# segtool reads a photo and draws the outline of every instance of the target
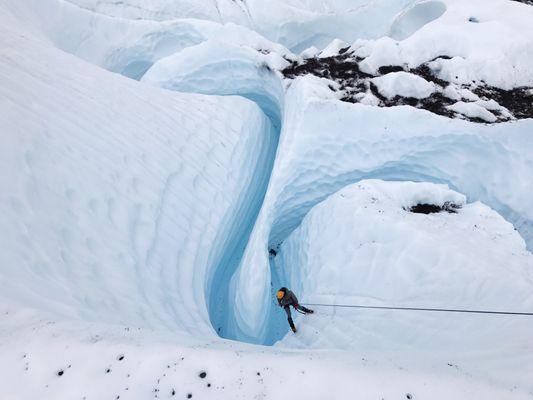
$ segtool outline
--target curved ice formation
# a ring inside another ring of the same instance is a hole
[[[193,46],[160,60],[148,70],[142,80],[145,83],[176,91],[223,95],[238,95],[251,100],[258,104],[265,113],[272,121],[275,127],[279,130],[282,116],[284,90],[281,83],[281,79],[274,71],[289,63],[280,54],[266,50],[266,54],[247,46],[222,43],[216,40],[208,40],[198,45]]]
[[[234,236],[224,246],[237,246],[244,250],[244,257],[225,297],[235,298],[234,324],[230,324],[231,336],[257,342],[271,342],[280,337],[269,331],[268,283],[270,279],[268,249],[277,247],[300,222],[309,209],[342,186],[364,178],[377,177],[388,179],[445,182],[465,193],[471,199],[481,199],[507,217],[531,244],[533,217],[521,177],[531,172],[527,154],[531,150],[526,137],[531,121],[491,128],[444,119],[405,107],[385,111],[359,105],[339,105],[325,82],[305,78],[293,83],[286,96],[275,70],[280,68],[290,54],[287,50],[242,27],[203,20],[156,21],[109,17],[103,8],[94,14],[91,4],[113,6],[108,2],[95,2],[75,5],[65,2],[29,0],[3,5],[13,15],[58,47],[113,71],[173,90],[244,96],[256,102],[269,117],[276,130],[283,126],[276,162],[262,209],[253,228],[252,223],[259,208],[275,150],[274,140],[266,145],[268,157],[262,159],[256,186],[247,201],[252,207],[237,219],[250,222],[244,229],[237,220],[226,223],[234,228]],[[368,6],[345,9],[346,5],[329,4],[329,11],[321,10],[318,4],[310,5],[312,13],[305,12],[296,17],[280,12],[273,19],[282,26],[275,37],[292,47],[300,45],[315,35],[304,26],[320,21],[314,28],[328,36],[329,28],[344,30],[342,18],[353,21],[366,15],[373,25],[372,30],[365,31],[365,24],[358,25],[359,31],[344,31],[359,37],[373,37],[390,25],[390,13],[413,3],[405,2],[375,2]],[[367,43],[364,63],[370,68],[377,68],[387,62],[387,55],[415,64],[421,56],[425,62],[433,55],[445,54],[449,43],[440,36],[450,33],[442,26],[454,20],[464,20],[464,15],[476,9],[475,5],[462,5],[446,0],[447,12],[431,24],[432,30],[423,34],[420,30],[398,44],[389,38]],[[486,49],[474,50],[475,38],[463,37],[465,29],[456,34],[473,57],[465,59],[470,71],[475,70],[476,61]],[[214,244],[212,251],[221,259],[237,263],[240,258],[233,250],[223,250]],[[512,31],[513,51],[528,45],[527,39],[518,40]],[[384,41],[401,49],[395,52],[383,52],[379,45]],[[525,52],[516,51],[519,68],[526,61]],[[509,72],[504,69],[489,78],[499,80]],[[502,18],[505,30],[511,25],[507,13]],[[522,171],[517,176],[509,176],[504,172],[512,169]],[[212,276],[206,275],[207,288],[214,288]],[[480,14],[481,20],[488,17],[497,7]],[[515,22],[521,33],[526,17]],[[435,41],[440,47],[424,46],[425,41]],[[251,10],[266,7],[250,1]],[[475,28],[484,32],[491,27],[478,24]],[[251,230],[250,244],[241,243]],[[530,79],[526,72],[514,81]],[[443,59],[442,71],[446,71],[448,60]],[[207,303],[219,298],[215,294]]]
[[[0,118],[3,129],[1,151],[2,187],[9,188],[0,194],[0,231],[11,233],[0,242],[2,298],[41,310],[79,320],[187,332],[195,335],[215,337],[207,309],[216,269],[233,245],[252,211],[250,207],[268,180],[272,152],[278,138],[270,121],[254,103],[237,97],[213,97],[191,94],[178,94],[149,87],[100,69],[13,30],[2,29],[1,46],[10,51],[10,58],[0,59],[1,76],[10,78],[0,85],[3,112]],[[47,100],[36,105],[26,105],[37,89]]]
[[[529,345],[531,325],[504,318],[496,329],[477,318],[460,321],[426,315],[352,314],[339,310],[296,322],[303,327],[300,337],[285,337],[287,322],[273,300],[271,289],[288,282],[307,300],[316,295],[336,300],[401,301],[436,301],[449,289],[461,305],[493,305],[498,295],[510,305],[531,306],[531,273],[521,274],[532,258],[511,226],[477,200],[482,200],[511,222],[531,247],[533,240],[533,213],[530,198],[532,120],[524,120],[491,127],[441,117],[408,107],[379,108],[339,103],[335,82],[307,77],[287,82],[277,72],[286,61],[299,59],[290,50],[363,39],[352,46],[370,71],[391,64],[416,66],[431,59],[435,72],[459,85],[479,78],[501,88],[532,84],[530,11],[515,2],[492,0],[441,0],[447,11],[400,42],[384,37],[397,13],[416,3],[411,0],[240,1],[138,0],[23,0],[0,2],[0,101],[1,105],[0,192],[0,331],[1,397],[84,398],[115,398],[126,393],[136,400],[159,394],[185,398],[191,385],[197,394],[231,400],[239,389],[246,397],[286,396],[296,364],[307,372],[298,376],[300,397],[345,398],[364,387],[372,398],[396,398],[412,385],[420,398],[440,393],[456,398],[527,398],[531,390]],[[394,235],[384,234],[378,209],[353,215],[337,204],[340,194],[354,194],[352,183],[375,178],[426,183],[371,183],[377,198],[386,200],[387,226]],[[414,202],[414,194],[423,192],[425,200],[463,202],[463,196],[427,182],[446,183],[469,199],[457,215],[412,216],[399,206]],[[351,239],[360,235],[386,240],[377,252],[354,248]],[[442,286],[440,273],[447,265],[471,284]],[[336,274],[349,279],[351,256],[366,261],[359,280],[330,280]],[[346,361],[333,352],[285,352],[282,347],[351,349]],[[201,366],[227,389],[216,392],[193,374]],[[472,382],[473,358],[492,371],[487,383]],[[486,227],[459,242],[461,223]],[[320,294],[305,268],[321,277],[331,292]],[[231,342],[215,335],[264,344],[280,343],[272,349]],[[429,225],[418,221],[432,221],[447,236],[443,244]],[[189,92],[199,91],[217,96],[169,92],[146,83]],[[464,245],[471,244],[483,264],[474,264]],[[399,186],[408,197],[405,204],[390,196]],[[441,246],[454,246],[460,260],[443,253]],[[137,82],[88,64],[72,55],[114,72],[143,81]],[[474,334],[458,346],[452,338],[455,327],[461,338]],[[491,264],[476,246],[485,248],[499,264]],[[501,279],[499,267],[509,261],[509,274]],[[324,225],[324,215],[330,216],[336,227]],[[420,239],[419,230],[426,232],[431,243]],[[383,376],[399,384],[383,386]],[[331,229],[344,228],[332,241]],[[483,272],[497,271],[481,283]],[[374,364],[366,365],[368,348]],[[462,259],[471,269],[457,268]],[[505,387],[497,380],[507,373]],[[321,260],[324,251],[332,263]],[[425,373],[413,373],[412,364]],[[418,293],[413,286],[429,287]],[[434,260],[436,268],[423,269]]]
[[[343,188],[314,207],[306,216],[299,227],[284,241],[275,259],[275,268],[282,277],[282,283],[296,290],[302,303],[373,305],[522,311],[527,312],[533,308],[533,255],[526,250],[524,241],[511,225],[493,210],[479,202],[465,204],[465,197],[439,184],[366,180]],[[296,322],[301,334],[287,336],[277,345],[281,347],[363,349],[370,352],[392,348],[412,354],[422,351],[433,354],[466,354],[475,349],[488,365],[498,358],[511,370],[523,368],[523,361],[512,355],[516,348],[527,348],[533,323],[527,318],[507,316],[409,312],[401,311],[316,307],[317,316],[307,317],[296,314]],[[450,202],[463,206],[455,213],[415,214],[407,210],[420,202],[440,205]],[[487,367],[486,373],[491,379],[500,380],[507,372]],[[463,368],[472,362],[464,359]]]
[[[367,303],[379,305],[384,303],[407,307],[419,306],[445,308],[528,310],[533,307],[533,282],[530,275],[533,265],[533,254],[527,251],[523,240],[511,224],[481,202],[466,203],[466,197],[439,184],[364,180],[343,188],[315,206],[306,216],[299,227],[284,241],[276,258],[276,264],[286,283],[302,294],[302,301],[333,304]],[[418,204],[433,204],[441,206],[447,202],[460,206],[455,213],[443,212],[427,215],[410,212],[410,208]]]
[[[441,1],[431,0],[429,1],[419,1],[400,14],[393,22],[389,35],[396,40],[403,40],[407,38],[427,24],[443,15],[446,11],[446,4]]]
[[[496,126],[488,126],[440,117],[425,111],[403,106],[381,110],[375,107],[338,102],[323,80],[305,76],[294,81],[287,93],[284,120],[277,157],[264,204],[240,267],[233,280],[237,321],[244,338],[258,338],[269,343],[284,336],[278,329],[284,317],[276,313],[269,283],[270,271],[267,249],[277,247],[300,223],[305,214],[316,204],[346,185],[364,179],[408,180],[445,183],[465,194],[470,201],[481,200],[496,210],[513,223],[531,247],[533,238],[533,209],[528,201],[529,189],[524,183],[533,173],[533,165],[528,161],[533,150],[529,135],[533,123],[530,119]],[[280,279],[273,270],[272,282],[275,287]],[[512,175],[508,171],[522,171]]]
[[[281,125],[284,100],[284,92],[279,74],[273,72],[288,63],[280,54],[267,52],[265,54],[250,47],[232,45],[214,40],[209,40],[159,61],[147,72],[142,82],[172,90],[221,95],[238,95],[254,101],[271,121],[277,139]],[[257,194],[254,201],[249,203],[251,210],[247,219],[234,221],[241,228],[237,240],[233,240],[233,247],[228,251],[216,268],[217,272],[208,296],[210,300],[209,307],[211,321],[219,334],[223,337],[261,343],[269,341],[260,337],[243,336],[241,328],[234,322],[244,317],[236,315],[232,303],[237,289],[229,283],[240,262],[249,242],[250,235],[257,224],[257,217],[262,206],[277,148],[271,147],[269,152],[264,156],[269,160],[261,174],[266,180],[257,182]]]

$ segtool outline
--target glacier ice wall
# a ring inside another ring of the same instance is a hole
[[[17,32],[2,28],[1,45],[8,53],[0,59],[1,76],[10,78],[0,85],[2,114],[0,119],[3,130],[0,149],[1,184],[4,189],[0,195],[0,230],[11,233],[2,240],[0,253],[2,296],[28,306],[77,319],[188,332],[209,336],[214,335],[207,310],[209,299],[205,292],[212,285],[215,269],[246,222],[261,185],[266,185],[271,157],[277,137],[270,121],[254,103],[238,97],[212,97],[163,91],[107,72]]]
[[[370,178],[446,183],[466,195],[469,201],[481,200],[495,209],[513,223],[531,246],[533,211],[527,200],[529,191],[526,182],[533,172],[529,154],[532,150],[529,135],[532,124],[531,120],[489,126],[441,117],[428,112],[405,106],[382,110],[370,106],[338,102],[322,80],[306,77],[293,82],[286,96],[284,119],[277,156],[265,202],[239,270],[234,278],[236,297],[236,315],[244,316],[237,321],[241,329],[251,337],[259,337],[272,342],[284,316],[275,309],[272,290],[268,284],[271,273],[267,249],[277,247],[298,226],[305,215],[313,206],[349,183]],[[272,270],[273,287],[284,283]],[[263,300],[261,307],[257,307],[258,292]]]
[[[323,46],[335,36],[349,43],[357,38],[378,38],[391,29],[408,30],[409,38],[398,43],[389,38],[359,42],[370,70],[386,64],[389,56],[411,65],[437,51],[452,50],[462,55],[443,62],[441,74],[463,71],[458,83],[476,73],[493,78],[496,83],[527,82],[531,78],[527,63],[528,37],[520,37],[528,18],[517,18],[517,30],[511,29],[510,13],[501,13],[502,24],[470,24],[463,18],[471,11],[487,22],[506,7],[502,1],[485,10],[477,0],[466,5],[454,0],[416,3],[412,1],[340,2],[284,2],[275,13],[273,5],[251,0],[244,8],[228,2],[217,2],[225,9],[215,13],[211,2],[187,8],[192,2],[155,1],[148,6],[132,0],[129,7],[118,7],[114,2],[94,0],[56,1],[28,0],[1,4],[14,32],[22,29],[27,40],[20,46],[35,52],[54,69],[67,58],[52,45],[111,71],[142,80],[142,84],[124,83],[79,62],[81,73],[57,67],[57,75],[69,72],[70,90],[78,85],[86,100],[95,97],[96,110],[110,116],[124,100],[111,89],[125,87],[133,102],[129,126],[152,132],[163,130],[166,152],[172,150],[171,127],[186,133],[174,141],[196,144],[175,152],[207,177],[205,182],[187,175],[181,180],[180,169],[154,167],[152,174],[166,178],[148,192],[163,192],[161,206],[153,206],[145,215],[143,203],[130,212],[128,207],[105,206],[123,212],[119,223],[112,220],[113,211],[109,211],[109,223],[145,232],[161,229],[149,249],[136,243],[147,234],[124,234],[117,262],[138,266],[139,252],[161,267],[128,280],[136,297],[154,303],[154,319],[165,320],[173,313],[192,330],[196,323],[206,326],[208,308],[212,324],[225,336],[260,343],[271,343],[283,336],[282,321],[273,304],[270,287],[283,283],[284,276],[269,264],[268,250],[278,248],[314,206],[344,186],[368,178],[445,183],[467,195],[469,201],[482,200],[512,222],[531,247],[533,234],[533,216],[528,194],[531,171],[530,119],[491,127],[440,117],[404,106],[384,110],[358,104],[341,104],[329,87],[331,82],[306,77],[289,84],[280,80],[279,68],[299,58],[286,49],[299,50],[310,45]],[[162,90],[145,88],[146,83],[176,91],[223,95],[227,98],[161,95],[166,99],[182,98],[181,103],[170,108],[178,120],[174,121],[165,102],[152,100]],[[210,145],[216,142],[207,132],[230,132],[236,152],[220,149],[220,153],[236,158],[221,164]],[[484,69],[483,52],[499,53],[504,46],[518,68],[510,75],[511,63],[495,74],[496,58]],[[505,31],[511,44],[475,49],[476,35],[493,32],[484,44]],[[200,205],[192,204],[196,197],[215,199],[216,206],[228,206],[208,213],[210,205],[204,204],[198,221],[187,216]],[[460,41],[459,51],[442,38],[449,22],[461,27],[454,37],[473,39]],[[76,101],[65,101],[37,111],[57,116],[51,110],[73,111]],[[172,195],[179,187],[194,188],[185,209],[181,195]],[[224,198],[229,191],[236,197],[221,203],[206,187],[212,184]],[[198,165],[187,154],[208,154],[209,166]],[[60,93],[61,83],[53,80],[43,92]],[[12,48],[19,44],[7,30],[4,40]],[[105,98],[95,90],[96,82],[108,86]],[[16,105],[18,87],[5,86]],[[114,170],[109,182],[122,181],[122,173]],[[215,184],[222,171],[228,173],[226,183]],[[24,68],[15,73],[8,56],[6,66],[15,78]],[[93,129],[116,132],[102,122]],[[6,209],[16,210],[19,204],[6,200]],[[14,52],[14,59],[23,65],[24,54]],[[12,156],[5,165],[23,165]],[[196,105],[196,112],[189,112],[188,99]],[[167,292],[174,295],[159,309]],[[149,103],[149,113],[140,112],[144,103]],[[179,265],[178,273],[162,266]],[[27,60],[27,69],[33,68],[36,60]],[[47,186],[41,193],[44,197],[53,191]],[[192,280],[196,295],[188,295]],[[400,19],[394,19],[400,10],[407,10]],[[57,279],[70,282],[60,271]],[[96,279],[112,279],[101,272]],[[219,114],[221,118],[206,117],[202,114]],[[49,79],[42,66],[38,73]],[[228,317],[219,317],[229,306]],[[51,209],[53,204],[43,204],[43,210]],[[194,127],[197,117],[203,125]],[[433,40],[441,45],[427,46]],[[49,122],[61,126],[57,119]]]

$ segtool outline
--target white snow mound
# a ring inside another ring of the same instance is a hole
[[[372,78],[371,81],[377,86],[379,93],[391,100],[394,96],[410,97],[420,99],[428,97],[435,91],[435,83],[426,81],[425,79],[413,74],[402,71],[397,72],[392,72],[380,77]]]

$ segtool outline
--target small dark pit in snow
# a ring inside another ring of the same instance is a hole
[[[341,55],[347,52],[350,48],[350,46],[346,46],[348,47],[345,47],[339,50],[339,54]]]
[[[409,393],[407,393],[406,396],[407,399],[412,400],[413,398],[413,396]]]
[[[209,383],[207,383],[207,387],[211,387],[211,384]]]
[[[408,211],[415,213],[426,214],[437,213],[445,211],[449,213],[456,213],[460,206],[452,203],[446,202],[441,206],[433,204],[424,203],[420,203],[416,205],[409,208]]]
[[[260,376],[261,375],[260,372],[257,372],[257,376]]]
[[[62,376],[64,374],[64,370],[61,370],[57,371],[57,376]]]
[[[110,373],[111,371],[110,367],[109,369],[108,367],[105,371],[106,373]]]
[[[186,397],[189,399],[193,397],[191,393],[188,393]]]
[[[200,372],[198,376],[202,379],[204,379],[207,375],[208,374],[204,371]]]
[[[118,356],[117,355],[117,360],[120,361],[121,361],[126,357],[122,354]]]

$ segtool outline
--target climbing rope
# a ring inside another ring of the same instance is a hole
[[[510,315],[533,316],[533,312],[530,313],[526,312],[498,311],[488,310],[475,310],[453,309],[431,308],[405,307],[378,306],[360,305],[331,304],[312,303],[301,303],[306,306],[330,307],[349,308],[372,309],[397,310],[404,311],[417,311],[440,312],[463,313],[488,314]]]

